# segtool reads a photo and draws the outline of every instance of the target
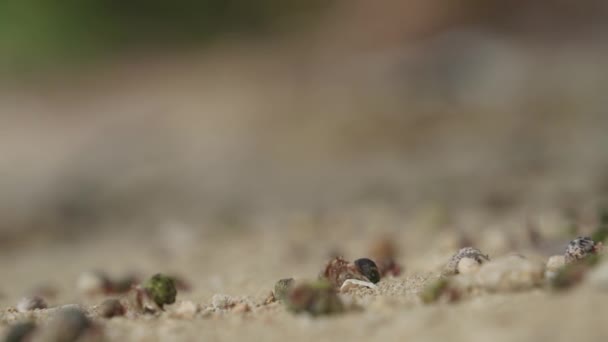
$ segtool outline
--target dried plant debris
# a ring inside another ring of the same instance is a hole
[[[288,309],[295,313],[307,313],[313,316],[328,315],[344,312],[345,308],[344,305],[338,296],[332,284],[325,280],[321,279],[316,281],[299,284],[292,288],[285,300]]]
[[[479,250],[475,248],[471,247],[466,247],[459,250],[456,254],[452,256],[442,272],[442,276],[449,276],[461,273],[459,272],[459,264],[463,258],[473,259],[477,264],[481,265],[485,262],[490,261],[489,256],[484,254]]]
[[[9,328],[7,333],[3,341],[10,342],[25,342],[30,340],[37,327],[35,323],[30,321],[22,322],[13,325]]]
[[[18,302],[16,307],[18,312],[25,312],[35,310],[46,309],[48,306],[46,302],[42,297],[38,296],[32,296],[28,297],[24,297]]]
[[[347,279],[353,279],[368,282],[378,282],[380,279],[380,275],[377,266],[372,260],[364,258],[352,263],[340,257],[337,257],[329,261],[320,275],[320,279],[326,279],[335,289],[339,289]],[[373,278],[373,280],[367,277]]]
[[[399,276],[401,273],[401,267],[397,264],[396,259],[398,253],[397,248],[392,240],[388,238],[383,238],[372,245],[372,247],[370,250],[370,255],[377,265],[381,278],[390,275],[395,276]]]
[[[601,242],[596,244],[591,238],[587,237],[578,237],[569,243],[567,247],[564,255],[566,264],[573,263],[584,259],[590,256],[595,254],[601,250],[603,246]]]
[[[287,295],[296,282],[293,278],[284,278],[286,279],[281,279],[277,281],[274,287],[274,294],[273,292],[274,299],[279,300],[284,300]]]
[[[143,287],[152,299],[161,309],[167,304],[173,304],[175,301],[177,293],[176,287],[173,278],[160,274],[156,274],[143,284]]]
[[[110,318],[118,316],[122,316],[126,313],[126,309],[124,305],[117,299],[107,299],[99,305],[96,309],[97,314],[101,317],[106,318]]]
[[[420,293],[420,297],[424,304],[428,304],[436,302],[440,300],[445,301],[450,303],[458,301],[461,297],[461,292],[458,288],[452,285],[449,279],[442,277],[431,282],[426,285]]]

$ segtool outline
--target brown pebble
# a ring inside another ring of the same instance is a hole
[[[235,306],[234,307],[232,311],[236,313],[246,313],[251,311],[251,309],[247,303],[240,303]]]
[[[120,301],[116,299],[107,299],[99,305],[97,309],[98,315],[105,318],[109,318],[117,316],[122,316],[126,313],[126,309]]]

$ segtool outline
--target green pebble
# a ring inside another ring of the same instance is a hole
[[[156,274],[143,284],[143,288],[145,289],[156,304],[161,308],[166,304],[171,304],[175,302],[177,293],[174,280],[170,277],[160,274]]]

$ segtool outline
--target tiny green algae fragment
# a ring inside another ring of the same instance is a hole
[[[449,286],[449,281],[445,278],[441,278],[437,280],[432,282],[425,287],[420,294],[420,297],[425,304],[435,303],[442,295]]]
[[[156,274],[153,276],[143,284],[143,288],[148,292],[148,294],[157,305],[161,308],[166,304],[171,304],[175,302],[177,293],[175,282],[173,278],[160,274]]]

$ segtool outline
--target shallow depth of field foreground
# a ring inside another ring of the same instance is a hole
[[[0,338],[9,341],[481,341],[603,341],[608,335],[608,183],[608,28],[604,22],[608,7],[601,0],[580,4],[551,0],[536,3],[488,1],[447,5],[439,0],[377,1],[249,1],[151,2],[142,7],[99,0],[57,8],[42,1],[14,2],[0,10],[0,313]]]

